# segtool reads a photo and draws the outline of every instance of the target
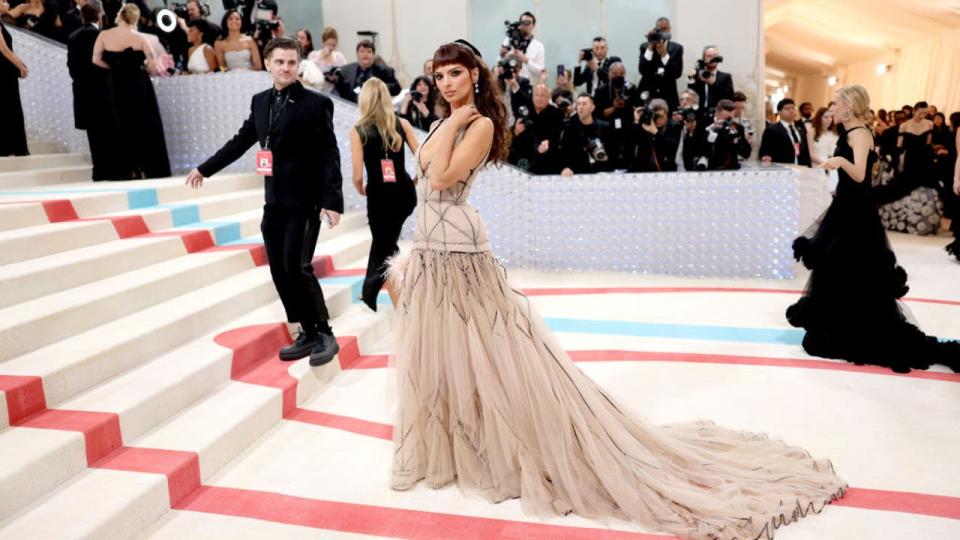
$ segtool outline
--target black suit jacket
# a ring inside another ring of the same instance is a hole
[[[585,91],[592,95],[595,89],[593,86],[593,70],[586,66],[577,65],[574,69],[573,80],[573,86],[576,87],[586,84]],[[609,81],[609,67],[612,63],[621,61],[619,57],[613,56],[607,56],[602,63],[598,66],[597,83],[597,87]]]
[[[776,122],[766,127],[762,137],[759,153],[759,157],[770,156],[775,163],[782,163],[793,164],[795,153],[792,139],[788,131],[781,122]],[[805,130],[798,125],[797,130],[800,141],[800,153],[798,157],[798,165],[811,166],[811,160]]]
[[[75,125],[77,129],[86,130],[97,118],[98,114],[102,112],[104,103],[105,95],[108,91],[106,82],[108,72],[92,62],[94,45],[101,30],[92,25],[86,25],[74,31],[69,37],[67,44],[67,64],[70,75],[73,81],[73,101]]]
[[[357,83],[359,68],[359,64],[355,62],[346,65],[340,68],[339,77],[335,84],[335,88],[339,96],[349,101],[356,103],[358,98],[358,93],[354,90],[359,86]],[[395,96],[400,93],[401,87],[395,76],[394,70],[386,65],[374,63],[371,67],[371,76],[379,79],[385,83],[391,95]]]
[[[715,75],[716,79],[715,83],[709,87],[709,92],[706,88],[708,85],[696,77],[693,83],[689,83],[687,87],[699,93],[699,105],[702,110],[708,108],[713,109],[721,99],[727,99],[732,100],[734,96],[734,87],[732,77],[729,73],[723,72],[718,70]]]
[[[252,98],[250,115],[233,138],[197,169],[205,176],[212,176],[239,158],[255,143],[265,146],[268,134],[273,155],[273,176],[267,176],[265,183],[265,203],[289,206],[309,206],[343,212],[342,180],[339,152],[333,126],[333,103],[331,99],[316,92],[304,88],[301,83],[295,81],[290,87],[288,104],[270,129],[270,112],[272,89],[257,94]]]
[[[650,99],[659,98],[667,101],[671,110],[675,110],[679,104],[679,99],[677,90],[676,81],[682,74],[683,58],[683,46],[677,43],[668,42],[667,51],[669,58],[665,66],[662,62],[661,58],[654,50],[652,60],[645,59],[646,47],[641,51],[638,70],[641,75],[639,86],[640,91],[649,91]]]

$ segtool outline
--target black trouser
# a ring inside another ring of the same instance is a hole
[[[312,262],[320,227],[319,211],[312,207],[302,207],[265,204],[261,228],[267,257],[272,277],[290,323],[299,323],[307,329],[324,324],[329,318],[322,291],[313,270]]]
[[[405,221],[411,214],[416,204],[416,195],[411,181],[401,179],[396,186],[389,188],[369,184],[367,191],[367,213],[372,239],[367,268],[361,296],[362,301],[375,311],[378,294],[384,285],[388,259],[399,252],[398,242]]]

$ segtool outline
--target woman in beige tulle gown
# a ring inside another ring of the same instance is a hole
[[[814,460],[806,451],[754,433],[730,431],[706,422],[658,427],[628,413],[573,364],[524,295],[510,286],[504,269],[491,252],[484,224],[467,199],[476,171],[486,164],[503,162],[509,143],[504,110],[489,71],[471,44],[460,42],[442,45],[433,58],[437,87],[453,112],[434,126],[418,153],[418,217],[412,253],[394,262],[390,273],[399,283],[396,357],[399,405],[391,483],[394,489],[407,490],[423,480],[434,489],[453,483],[496,501],[519,497],[527,512],[627,518],[647,529],[694,539],[772,538],[777,528],[818,511],[845,492],[846,486],[827,461]]]

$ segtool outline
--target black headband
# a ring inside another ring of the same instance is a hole
[[[482,55],[478,49],[473,45],[467,41],[463,39],[456,39],[453,43],[465,48],[469,49],[477,58],[482,58]]]

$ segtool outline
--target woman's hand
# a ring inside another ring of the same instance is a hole
[[[21,79],[25,79],[27,78],[29,74],[29,70],[26,64],[22,64],[19,68],[20,76]]]
[[[960,173],[955,176],[953,187],[954,193],[960,196]]]
[[[413,102],[414,105],[420,112],[423,117],[429,116],[429,110],[425,104],[421,101],[417,101],[419,102]]]
[[[354,179],[353,184],[356,190],[359,195],[365,197],[366,195],[364,183],[362,178],[358,179],[360,180]]]
[[[465,127],[478,118],[482,116],[474,105],[470,105],[461,107],[452,113],[450,119],[452,126],[458,129]]]
[[[826,160],[819,165],[819,168],[826,170],[835,170],[841,167],[846,158],[839,157],[832,157]]]

